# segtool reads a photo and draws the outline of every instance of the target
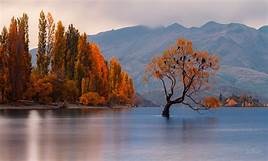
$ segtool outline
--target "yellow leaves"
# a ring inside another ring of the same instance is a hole
[[[86,33],[80,34],[78,30],[74,28],[71,23],[66,31],[61,21],[58,22],[55,31],[55,24],[52,16],[49,12],[46,17],[43,11],[40,14],[39,24],[37,64],[37,68],[32,70],[31,61],[31,57],[28,50],[28,16],[24,13],[22,18],[12,18],[9,29],[4,28],[1,34],[0,51],[0,102],[3,102],[3,98],[13,101],[20,99],[29,99],[41,103],[45,103],[61,101],[69,101],[73,102],[77,101],[82,92],[81,101],[85,104],[92,104],[94,105],[105,104],[110,96],[115,93],[117,98],[123,103],[125,99],[127,103],[132,102],[135,94],[134,86],[132,80],[128,74],[122,70],[119,61],[114,58],[110,61],[109,66],[97,44],[88,42]]]
[[[219,62],[218,57],[214,55],[210,55],[207,51],[193,51],[192,46],[192,42],[185,39],[178,39],[175,44],[163,52],[163,55],[155,57],[152,60],[146,67],[146,74],[158,79],[165,75],[169,75],[171,74],[177,78],[183,78],[183,72],[187,73],[188,79],[195,75],[200,78],[208,78],[210,74],[214,72],[215,70],[219,69]]]
[[[99,105],[103,105],[107,102],[105,102],[105,98],[100,96],[98,93],[94,92],[90,92],[83,94],[80,98],[80,103],[84,105],[91,105],[95,106]]]
[[[53,76],[46,76],[42,78],[41,76],[35,73],[32,73],[31,78],[31,86],[29,87],[25,93],[26,100],[27,99],[28,99],[36,101],[40,103],[48,103],[52,102],[52,98],[51,95],[53,91],[53,85],[52,80],[53,82]]]
[[[178,39],[175,44],[171,46],[164,51],[162,55],[154,57],[151,61],[147,66],[145,70],[145,74],[144,78],[147,80],[151,77],[156,79],[160,79],[164,82],[163,85],[166,90],[167,88],[167,93],[172,93],[173,95],[175,89],[183,89],[182,94],[187,92],[192,94],[202,90],[205,90],[209,89],[209,79],[219,68],[219,61],[217,56],[212,55],[205,51],[197,51],[193,50],[192,43],[191,41],[184,39]],[[214,106],[216,102],[212,100]],[[178,87],[182,86],[183,88]]]
[[[108,75],[108,68],[104,58],[97,44],[93,43],[92,42],[89,46],[92,56],[92,60],[93,64],[91,65],[95,68],[94,71],[96,73],[98,73],[99,77],[101,77],[103,79],[107,79]]]
[[[81,86],[81,93],[83,94],[89,92],[89,79],[90,78],[86,77],[82,79]]]
[[[65,80],[63,86],[63,95],[64,99],[71,102],[75,102],[78,96],[78,91],[79,93],[77,86],[76,88],[76,84],[74,80]]]
[[[175,51],[182,51],[180,52],[187,55],[191,55],[193,52],[192,46],[192,42],[183,38],[181,38],[176,41],[176,46],[172,47],[175,49],[177,50]]]
[[[110,105],[121,104],[132,104],[134,99],[135,93],[134,86],[131,78],[128,74],[128,73],[121,69],[121,66],[119,62],[116,58],[112,58],[110,61],[109,66],[109,90],[108,101]]]

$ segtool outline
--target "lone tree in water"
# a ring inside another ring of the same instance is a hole
[[[162,113],[162,116],[169,117],[169,110],[172,105],[177,104],[182,104],[186,105],[192,109],[196,111],[210,109],[208,108],[212,106],[208,106],[202,101],[198,101],[196,97],[199,92],[208,89],[209,85],[209,78],[215,74],[219,68],[219,61],[217,56],[211,55],[207,52],[199,51],[194,51],[192,47],[192,42],[184,39],[178,39],[175,44],[163,52],[161,56],[154,57],[151,61],[147,66],[145,72],[145,80],[151,77],[161,81],[164,89],[166,104]],[[193,105],[197,105],[196,107]]]

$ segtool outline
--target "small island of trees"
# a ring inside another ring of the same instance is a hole
[[[48,12],[47,16],[41,10],[39,21],[38,45],[37,54],[37,62],[35,68],[31,62],[31,55],[29,51],[29,38],[28,15],[24,13],[21,18],[12,18],[9,28],[4,27],[0,36],[0,103],[3,104],[13,103],[22,100],[27,100],[42,104],[48,104],[58,102],[80,103],[86,105],[100,106],[105,105],[133,105],[135,95],[135,91],[132,79],[127,72],[123,70],[118,60],[114,57],[109,61],[105,60],[98,45],[92,42],[88,42],[86,33],[81,34],[72,24],[66,29],[60,21],[55,25],[52,15]]]

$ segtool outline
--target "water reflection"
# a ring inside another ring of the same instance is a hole
[[[26,127],[25,123],[23,121],[20,117],[15,117],[18,116],[27,117],[28,113],[20,112],[16,112],[12,114],[11,115],[12,112],[4,110],[5,111],[1,111],[0,120],[0,160],[3,161],[16,161],[27,160],[27,134],[23,132]],[[12,119],[8,119],[1,117],[2,113],[5,117],[11,118]]]
[[[40,117],[37,111],[31,111],[29,114],[28,118],[26,122],[26,126],[27,138],[26,137],[27,143],[27,150],[28,156],[27,154],[28,161],[35,161],[40,160],[39,156],[39,144],[40,146],[39,140],[40,124],[39,126],[40,121]]]
[[[159,114],[161,109],[151,108],[143,108],[132,110],[107,110],[103,109],[95,110],[57,110],[53,111],[49,110],[37,111],[4,110],[0,111],[0,161],[84,161],[88,160],[97,161],[122,161],[145,160],[163,161],[164,160],[192,160],[209,161],[216,160],[220,158],[224,160],[233,160],[229,157],[237,157],[236,160],[241,161],[247,158],[238,156],[243,155],[251,159],[258,156],[257,160],[264,161],[267,156],[267,144],[265,141],[268,131],[267,125],[262,122],[268,121],[264,111],[251,113],[251,120],[244,123],[237,115],[243,116],[248,114],[238,114],[230,115],[230,113],[223,115],[224,111],[210,115],[199,115],[192,112],[181,110],[173,111],[174,115],[178,114],[178,117],[172,117],[168,120],[163,119]],[[246,129],[250,126],[255,126],[265,131],[254,131],[247,134],[236,132],[236,136],[223,129],[228,125],[229,129],[241,128]],[[246,151],[240,147],[250,147],[254,144],[254,154],[244,155]],[[259,139],[251,140],[247,139],[255,137]],[[232,143],[227,141],[232,139]]]

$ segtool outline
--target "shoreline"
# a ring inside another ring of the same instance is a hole
[[[73,109],[120,109],[135,108],[130,106],[125,105],[121,105],[109,106],[89,106],[74,104],[67,104],[67,105],[63,107],[62,105],[44,105],[40,104],[28,105],[19,105],[5,104],[1,104],[0,106],[0,110],[56,110]]]
[[[0,104],[0,110],[55,110],[74,109],[108,109],[126,109],[135,108],[139,108],[140,106],[119,105],[111,106],[89,106],[77,104],[69,104],[65,105],[61,104],[56,104],[56,103],[54,104],[50,104],[46,105],[38,104],[25,105],[23,104]],[[237,107],[221,106],[223,107],[215,108],[210,109],[219,109],[224,108],[231,109],[242,108],[246,109],[259,108],[268,108],[267,106],[263,106],[257,107],[254,106],[250,107]],[[153,106],[156,108],[164,108],[161,106]],[[173,108],[178,108],[178,106],[174,106]],[[145,106],[143,107],[148,107],[146,106]]]

